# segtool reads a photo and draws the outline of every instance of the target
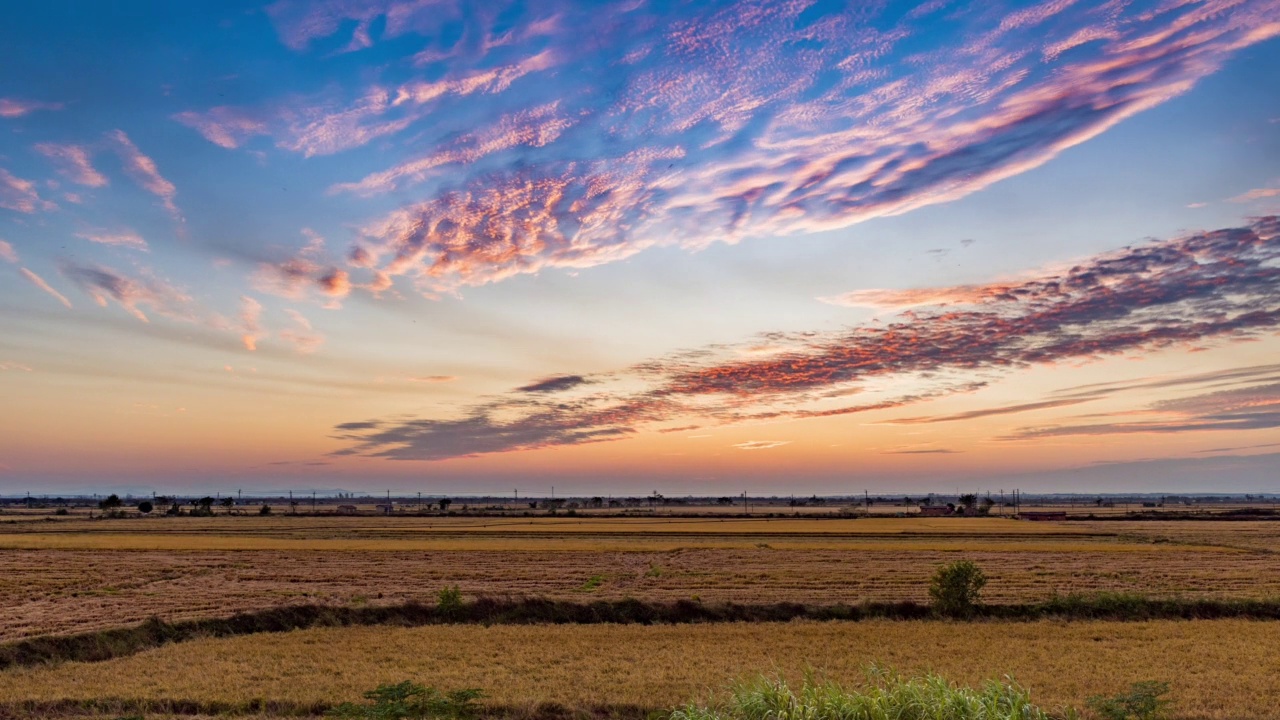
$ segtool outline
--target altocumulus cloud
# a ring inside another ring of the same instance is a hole
[[[829,229],[954,199],[1046,162],[1058,153],[1189,89],[1241,49],[1280,34],[1280,6],[1272,0],[1210,0],[1182,3],[1049,2],[1018,10],[985,4],[982,12],[954,12],[931,0],[905,12],[863,3],[828,11],[813,3],[758,1],[684,3],[608,2],[486,3],[466,14],[452,4],[283,0],[268,10],[283,44],[297,52],[311,52],[320,39],[353,50],[412,36],[415,55],[402,59],[418,76],[368,77],[366,84],[249,108],[221,107],[185,111],[176,117],[222,147],[234,148],[255,135],[271,135],[277,147],[307,155],[335,153],[377,141],[386,147],[387,167],[332,185],[335,193],[410,195],[411,202],[363,225],[351,265],[377,274],[379,286],[403,276],[429,296],[549,268],[580,268],[616,261],[658,244],[700,247],[708,243]],[[406,158],[395,137],[412,132],[415,156]],[[472,124],[441,120],[467,117],[489,118]],[[885,301],[871,296],[844,301]]]
[[[706,348],[665,356],[617,373],[581,377],[554,393],[532,391],[546,379],[469,407],[454,419],[373,420],[339,426],[337,437],[350,443],[340,454],[430,460],[618,439],[642,428],[661,429],[675,421],[719,424],[831,416],[891,409],[982,386],[988,379],[1020,368],[1240,339],[1274,331],[1280,323],[1280,218],[1264,217],[1247,226],[1200,233],[1100,254],[1061,271],[1047,272],[1016,283],[1004,282],[970,288],[968,306],[909,309],[889,321],[829,332],[770,333],[733,347]],[[1200,406],[1172,405],[1156,409],[1193,417],[1183,428],[1262,427],[1274,420],[1273,387],[1246,397],[1212,396]],[[1067,405],[1117,392],[1120,387],[1098,386],[1044,401],[960,416],[909,419],[904,422],[937,422]],[[1017,437],[1102,431],[1078,428],[1027,429]],[[895,395],[881,386],[909,379],[919,388],[910,395]],[[778,349],[766,355],[743,354],[741,349],[766,344]],[[1149,431],[1147,426],[1110,427],[1110,432]],[[1238,371],[1241,378],[1261,378],[1255,368]]]

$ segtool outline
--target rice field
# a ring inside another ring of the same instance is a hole
[[[361,606],[433,601],[441,587],[457,585],[465,596],[536,597],[583,602],[598,599],[822,604],[909,600],[926,603],[929,577],[939,564],[962,558],[976,561],[990,578],[982,598],[991,603],[1035,602],[1056,594],[1121,591],[1161,598],[1280,598],[1280,522],[1108,521],[1020,522],[1002,518],[697,518],[235,517],[98,520],[25,516],[0,520],[0,642],[130,625],[154,617],[176,621],[303,604]],[[380,683],[410,679],[443,688],[482,687],[490,711],[513,717],[595,715],[633,718],[705,696],[739,677],[773,671],[793,679],[814,667],[845,683],[859,679],[864,664],[876,660],[908,673],[934,671],[967,684],[1010,674],[1032,690],[1039,706],[1080,705],[1089,694],[1121,692],[1132,680],[1170,680],[1178,720],[1280,717],[1267,699],[1280,696],[1280,623],[1223,620],[1180,622],[952,622],[776,623],[676,626],[460,626],[331,628],[181,643],[110,661],[5,671],[0,677],[0,717],[23,717],[40,707],[68,709],[83,701],[118,701],[119,708],[183,709],[183,717],[231,712],[249,717],[268,700],[296,710],[351,700]]]
[[[1125,591],[1160,597],[1266,598],[1280,596],[1280,522],[1105,522],[1035,523],[996,519],[738,519],[677,521],[673,519],[292,518],[218,517],[108,521],[67,520],[0,525],[0,642],[41,634],[81,632],[139,622],[153,616],[181,620],[305,603],[356,605],[430,600],[443,585],[458,585],[466,596],[533,596],[567,600],[618,599],[822,603],[927,599],[927,579],[938,564],[961,557],[976,560],[991,578],[984,595],[989,602],[1029,602],[1068,592]]]
[[[179,699],[246,707],[257,701],[281,701],[303,705],[358,700],[362,690],[407,679],[443,689],[481,688],[489,706],[521,709],[531,716],[548,703],[575,713],[595,713],[614,708],[667,708],[710,696],[736,678],[775,673],[794,680],[815,667],[832,680],[853,684],[870,661],[886,664],[904,673],[935,672],[967,685],[1008,675],[1032,690],[1035,703],[1046,708],[1083,704],[1088,694],[1117,694],[1137,680],[1170,680],[1175,720],[1277,717],[1274,701],[1280,694],[1280,624],[1239,621],[1113,623],[1091,622],[978,623],[873,621],[864,623],[809,622],[684,626],[460,626],[317,629],[274,635],[200,641],[171,646],[108,662],[8,671],[0,687],[0,703],[120,699],[143,705]]]

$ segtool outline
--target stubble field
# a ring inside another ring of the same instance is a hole
[[[439,589],[457,584],[465,597],[538,597],[583,602],[600,599],[823,603],[910,600],[927,603],[928,578],[941,562],[975,560],[987,573],[986,603],[1033,602],[1059,594],[1122,590],[1154,597],[1237,599],[1280,598],[1280,522],[1117,521],[1037,523],[998,519],[569,519],[243,517],[34,520],[0,524],[0,642],[123,626],[155,616],[171,621],[311,603],[351,607],[433,600]],[[1133,679],[1166,679],[1175,686],[1176,718],[1275,717],[1266,698],[1278,697],[1280,624],[1248,621],[967,623],[934,621],[802,622],[693,626],[463,626],[330,628],[181,643],[110,661],[4,671],[0,688],[0,712],[82,712],[85,701],[119,699],[121,708],[251,714],[266,701],[295,712],[353,698],[378,683],[411,679],[444,688],[482,687],[493,710],[535,716],[554,705],[558,712],[604,714],[674,706],[744,674],[778,671],[792,676],[811,666],[847,681],[873,660],[907,671],[933,669],[965,683],[1011,674],[1034,690],[1042,705],[1079,704],[1087,694],[1121,691]]]

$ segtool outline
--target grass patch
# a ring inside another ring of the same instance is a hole
[[[793,689],[781,678],[761,677],[736,684],[727,699],[712,705],[690,705],[671,713],[667,720],[938,720],[1050,720],[1054,718],[1076,718],[1075,711],[1068,709],[1058,714],[1050,714],[1034,705],[1027,690],[1010,681],[989,681],[978,688],[956,685],[937,675],[906,679],[874,668],[869,673],[869,682],[862,687],[850,688],[837,683],[806,678],[798,689]]]

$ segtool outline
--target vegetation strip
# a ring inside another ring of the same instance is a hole
[[[0,720],[26,720],[33,717],[110,717],[155,714],[174,716],[211,716],[266,715],[272,717],[297,717],[310,718],[324,715],[334,709],[334,704],[320,702],[310,703],[262,699],[241,703],[179,699],[163,699],[106,698],[92,701],[69,699],[64,700],[0,703]],[[585,717],[615,720],[647,720],[663,708],[628,705],[600,705],[587,708],[569,707],[556,703],[544,702],[527,706],[485,705],[479,708],[478,717],[488,720],[581,720]]]
[[[713,604],[687,600],[665,603],[631,599],[582,603],[536,599],[505,599],[479,598],[470,602],[461,601],[454,590],[445,589],[440,605],[416,603],[375,607],[304,605],[238,614],[231,617],[169,622],[154,618],[134,626],[65,636],[40,636],[0,646],[0,670],[69,661],[96,662],[127,656],[166,644],[204,638],[287,631],[306,628],[368,625],[417,626],[435,624],[674,624],[695,623],[816,621],[923,620],[941,616],[932,606],[911,602],[844,604],[811,606],[795,603],[753,604]],[[1165,619],[1238,619],[1280,620],[1280,600],[1151,599],[1131,594],[1103,593],[1092,595],[1066,595],[1031,604],[976,605],[965,613],[966,619],[1005,621],[1052,619],[1134,621]]]

